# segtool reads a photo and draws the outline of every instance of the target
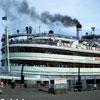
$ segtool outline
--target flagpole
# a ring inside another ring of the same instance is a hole
[[[8,67],[7,71],[10,72],[10,67],[9,54],[9,41],[8,30],[7,19],[7,15],[6,18],[6,34],[7,38],[6,36],[7,42],[7,65]]]
[[[7,69],[7,72],[10,72],[10,68],[9,57],[9,40],[8,31],[7,20],[7,16],[5,16],[1,18],[3,19],[1,20],[5,20],[6,22],[5,32],[6,36],[6,53],[7,59],[5,68]]]
[[[6,27],[5,31],[6,29],[6,37],[7,49],[7,67],[8,67],[7,71],[10,72],[10,68],[9,57],[9,40],[8,31],[8,27]]]
[[[8,27],[7,23],[7,19],[6,22],[6,27]]]

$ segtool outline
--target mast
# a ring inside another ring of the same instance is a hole
[[[82,87],[82,84],[80,72],[80,65],[78,65],[78,82],[77,83],[78,91],[81,91]]]
[[[80,71],[80,66],[78,66],[78,82],[82,81],[81,80]]]
[[[25,83],[24,82],[24,76],[23,72],[24,68],[24,64],[22,65],[21,74],[21,84]]]
[[[9,56],[9,42],[8,31],[8,27],[5,28],[6,38],[6,59],[7,59],[6,63],[7,71],[10,72],[11,70],[10,69]]]
[[[39,26],[39,34],[41,31],[41,26]]]

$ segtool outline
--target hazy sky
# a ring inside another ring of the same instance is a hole
[[[100,0],[26,0],[24,1],[28,2],[30,8],[33,7],[34,7],[37,13],[42,13],[44,11],[48,11],[52,14],[59,13],[63,15],[67,15],[73,18],[75,18],[79,20],[79,21],[83,26],[83,33],[82,31],[83,35],[86,31],[92,31],[90,30],[92,26],[96,27],[96,33],[99,34],[100,30],[100,21],[99,23],[100,17],[100,11],[99,13],[100,7]],[[21,2],[25,0],[0,0],[0,4],[5,3],[7,3],[8,1],[12,2],[16,2],[15,1],[22,3]],[[4,29],[5,22],[1,20],[0,21],[1,21],[0,26],[1,31],[2,29],[1,30],[2,26]],[[0,10],[1,11],[0,16],[1,19],[3,15],[4,17],[5,15],[4,11]],[[74,31],[70,30],[71,31],[75,33],[75,29]],[[28,21],[27,18],[25,21],[29,22]],[[9,27],[11,24],[10,22],[10,25],[8,24]],[[18,25],[18,23],[13,23],[16,24]],[[6,8],[9,9],[9,8],[10,7]],[[38,23],[37,26],[39,26]],[[8,4],[7,5],[8,7]],[[23,19],[23,16],[22,17]],[[13,24],[12,25],[13,27]]]
[[[77,18],[83,26],[84,31],[85,30],[89,30],[92,26],[95,26],[97,30],[99,29],[100,31],[100,21],[99,23],[100,19],[100,0],[28,0],[28,1],[30,5],[31,6],[35,6],[36,10],[39,12],[41,12],[47,10],[51,13],[53,14],[56,13],[61,13],[63,15],[68,15],[72,17],[73,18]]]
[[[64,16],[65,15],[67,15],[71,17],[71,18],[75,18],[78,19],[78,20],[82,25],[83,26],[82,31],[83,29],[82,34],[84,34],[88,31],[89,32],[91,31],[91,27],[96,27],[95,31],[96,34],[100,34],[100,0],[25,0],[28,4],[29,4],[29,8],[30,10],[33,6],[35,9],[36,13],[40,14],[41,13],[45,11],[49,11],[52,15],[56,13],[58,13]],[[9,10],[10,8],[10,13],[13,13],[11,14],[16,15],[16,10],[15,8],[16,4],[15,4],[11,7],[15,7],[13,8],[9,7],[11,6],[8,2],[12,3],[17,2],[18,2],[19,6],[24,0],[4,0],[0,0],[0,33],[1,31],[0,38],[1,38],[3,31],[4,33],[4,27],[5,29],[6,22],[2,20],[2,17],[5,16],[5,13],[3,9],[8,8],[5,10]],[[10,22],[9,18],[8,21],[8,27],[12,29],[9,30],[16,29],[16,27],[20,26],[26,27],[23,25],[27,25],[26,24],[26,22],[30,24],[35,26],[35,27],[41,25],[43,25],[39,22],[33,22],[29,20],[29,16],[28,16],[24,18],[24,15],[18,15],[20,16],[20,20],[20,21],[15,22],[11,23]],[[65,28],[68,32],[68,34],[72,34],[72,35],[76,33],[75,31],[75,27],[71,27],[73,28]],[[59,27],[59,29],[64,30]],[[1,46],[1,41],[0,43],[0,48]],[[21,19],[24,19],[24,21],[22,20]],[[25,23],[25,24],[21,24],[24,23]],[[30,23],[35,23],[33,24]]]

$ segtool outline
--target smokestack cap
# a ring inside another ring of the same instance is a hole
[[[77,24],[76,27],[78,28],[82,28],[82,25],[81,24]]]

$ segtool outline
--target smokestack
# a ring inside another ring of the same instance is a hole
[[[55,31],[51,30],[50,29],[49,34],[53,34],[54,32]]]
[[[26,28],[26,32],[28,35],[29,32],[28,25]]]
[[[77,39],[79,39],[79,34],[81,30],[82,32],[82,25],[81,24],[77,24],[76,27],[77,35]]]
[[[95,35],[95,27],[91,27],[93,35],[94,33]]]
[[[29,26],[29,34],[33,33],[32,32],[32,28],[33,27]]]
[[[53,30],[49,30],[48,35],[49,36],[54,36],[54,31]]]

